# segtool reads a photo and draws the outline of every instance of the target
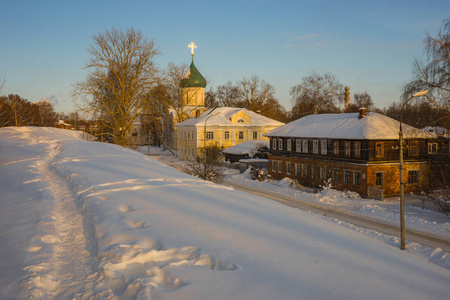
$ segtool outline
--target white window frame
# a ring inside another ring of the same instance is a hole
[[[291,143],[291,139],[287,139],[287,151],[291,151],[291,147],[292,147]]]
[[[295,163],[295,175],[297,176],[301,176],[301,168],[299,163]]]
[[[302,171],[302,175],[303,177],[307,177],[308,176],[307,171],[307,164],[301,164]]]
[[[296,152],[299,153],[300,153],[302,148],[302,144],[301,139],[296,139]]]
[[[283,150],[283,140],[284,139],[280,138],[278,140],[278,150],[281,150],[279,151]]]
[[[206,140],[214,140],[214,131],[207,131],[206,134]]]
[[[320,141],[321,149],[321,154],[323,155],[327,155],[327,140],[322,140]]]
[[[314,154],[318,154],[319,152],[319,140],[313,140],[313,152]]]
[[[306,139],[302,139],[302,153],[308,153],[308,140]]]
[[[224,139],[226,140],[230,140],[230,132],[229,131],[225,131],[224,134]]]
[[[289,175],[291,174],[291,162],[286,162],[286,174]]]
[[[278,173],[282,173],[282,161],[278,161]]]
[[[272,149],[275,150],[277,149],[277,138],[273,138],[272,141]]]

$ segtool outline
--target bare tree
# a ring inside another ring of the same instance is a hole
[[[160,97],[161,104],[162,104],[175,110],[179,122],[184,121],[187,117],[184,112],[185,107],[189,100],[185,103],[183,102],[182,85],[182,80],[189,68],[187,64],[180,64],[178,65],[171,62],[167,66],[167,68],[163,72],[163,84],[166,88],[166,92],[165,97]]]
[[[424,41],[426,58],[422,60],[415,59],[413,66],[413,80],[403,87],[403,93],[402,97],[404,101],[417,92],[421,90],[429,90],[427,97],[432,103],[442,109],[450,111],[450,18],[443,20],[443,24],[435,38],[428,34]]]
[[[215,94],[217,101],[218,105],[222,107],[235,107],[240,105],[240,92],[239,88],[230,81],[229,80],[226,84],[222,85],[216,87],[216,91]]]
[[[372,111],[375,107],[374,108],[374,103],[370,95],[366,91],[362,93],[355,93],[354,96],[354,100],[355,104],[359,107],[365,107],[367,110]]]
[[[252,76],[250,79],[244,78],[236,84],[239,90],[240,106],[244,107],[255,112],[259,112],[265,116],[269,110],[271,110],[274,103],[279,102],[275,98],[275,91],[273,86],[263,80],[260,80],[258,76]]]
[[[85,67],[90,71],[86,80],[75,84],[74,96],[82,111],[101,121],[112,136],[115,143],[125,146],[129,143],[129,131],[132,124],[142,112],[150,90],[157,82],[157,69],[153,60],[158,52],[153,40],[147,40],[140,31],[130,28],[125,31],[113,28],[92,37],[93,41],[88,51],[92,58]]]
[[[187,166],[187,172],[192,175],[206,180],[220,183],[223,179],[224,173],[221,165],[224,160],[222,153],[223,149],[224,148],[216,144],[199,149],[198,154],[196,157],[188,161]]]
[[[292,117],[297,118],[310,114],[314,114],[337,111],[337,104],[343,101],[343,93],[344,89],[342,84],[337,80],[335,75],[329,73],[322,75],[313,72],[312,74],[302,79],[302,83],[296,86],[293,86],[290,93],[292,97],[293,106],[292,113]]]

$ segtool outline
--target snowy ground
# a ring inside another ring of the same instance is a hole
[[[444,253],[438,261],[430,262],[432,254],[419,257],[373,238],[376,234],[347,228],[329,220],[255,196],[191,177],[138,152],[112,145],[81,140],[76,132],[51,128],[0,128],[0,239],[3,243],[0,249],[0,298],[5,299],[446,299],[450,291],[449,285],[448,254]],[[352,206],[353,199],[339,199],[334,191],[326,191],[310,201],[335,202],[342,201],[348,206],[365,213],[382,210],[384,204],[371,201]],[[439,228],[440,234],[448,234],[448,219],[433,227],[431,220],[419,218],[427,227]],[[243,175],[233,175],[236,180],[248,182]],[[395,204],[385,210],[396,213]],[[272,182],[262,184],[269,185],[287,189]],[[302,197],[314,197],[306,192]],[[417,245],[407,245],[409,251]]]
[[[398,226],[400,222],[400,213],[399,198],[392,197],[383,201],[361,198],[358,194],[350,192],[342,192],[331,189],[325,189],[317,193],[314,189],[306,188],[300,189],[291,183],[293,182],[287,178],[280,181],[276,180],[254,181],[248,172],[240,174],[239,170],[231,169],[225,170],[227,182],[234,182],[238,184],[291,196],[308,202],[324,204],[329,207],[333,207],[360,215],[365,216]],[[450,239],[450,217],[440,214],[424,210],[414,207],[405,207],[405,220],[407,228],[428,233]],[[450,254],[438,248],[436,249],[422,246],[416,243],[406,241],[406,251],[439,265],[450,270]],[[400,240],[398,236],[391,236],[375,231],[353,225],[334,218],[316,214],[311,212],[311,214],[362,233],[375,239],[396,247],[400,247]],[[151,148],[151,156],[161,161],[177,167],[180,169],[185,169],[185,162],[179,159],[168,151],[164,151],[159,148]],[[148,151],[148,147],[143,147],[136,150],[147,155]]]

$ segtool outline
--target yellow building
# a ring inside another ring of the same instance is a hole
[[[204,112],[198,116],[184,121],[175,125],[177,129],[177,148],[179,158],[184,159],[194,158],[197,154],[198,149],[214,144],[227,148],[249,140],[257,141],[258,140],[268,140],[263,134],[284,124],[284,123],[265,117],[254,112],[244,108],[226,107],[218,107]]]

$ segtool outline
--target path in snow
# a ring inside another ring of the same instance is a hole
[[[93,222],[89,222],[89,218],[83,210],[82,204],[77,200],[66,181],[56,174],[54,163],[55,157],[60,153],[60,146],[55,142],[51,142],[47,149],[49,155],[42,161],[38,162],[37,166],[45,181],[49,184],[48,189],[53,200],[52,222],[54,227],[49,234],[41,236],[41,241],[50,245],[52,254],[48,261],[37,265],[31,265],[28,270],[32,274],[25,284],[32,297],[52,298],[64,296],[68,298],[85,299],[92,298],[95,284],[101,279],[101,273],[97,268],[97,246]]]
[[[37,234],[33,237],[27,250],[30,254],[27,270],[28,275],[20,282],[27,292],[23,298],[36,299],[150,299],[155,292],[176,290],[185,284],[181,279],[171,275],[168,270],[190,266],[206,267],[215,270],[236,270],[236,265],[224,263],[208,254],[203,254],[199,248],[192,246],[166,249],[162,247],[162,241],[154,242],[151,236],[140,237],[139,233],[122,235],[112,227],[124,225],[137,230],[145,230],[145,224],[130,217],[124,217],[125,224],[103,211],[96,211],[95,220],[89,208],[107,200],[112,205],[116,201],[105,196],[119,192],[142,189],[143,182],[131,178],[117,184],[110,182],[80,190],[78,175],[65,170],[64,163],[76,161],[80,158],[59,158],[64,142],[35,139],[25,132],[25,136],[34,142],[46,144],[44,158],[35,162],[32,166],[36,169],[40,178],[36,180],[48,184],[44,190],[41,219],[37,226]],[[125,201],[117,206],[123,216],[137,211]],[[170,185],[183,185],[186,183],[177,179],[170,180],[150,179],[146,182],[163,182]],[[96,231],[102,231],[103,240],[96,236]],[[114,221],[106,226],[104,222]]]

